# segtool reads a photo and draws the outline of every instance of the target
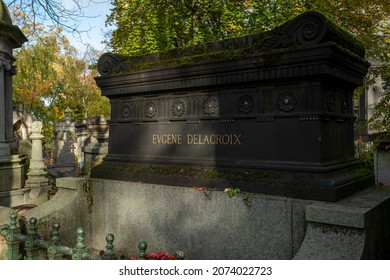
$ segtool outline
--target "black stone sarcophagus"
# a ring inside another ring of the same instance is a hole
[[[338,27],[321,14],[314,12],[308,12],[269,32],[181,49],[135,57],[124,57],[110,53],[102,54],[98,65],[101,76],[95,79],[103,94],[109,98],[112,106],[109,141],[109,151],[102,164],[92,170],[91,177],[196,187],[223,188],[235,187],[245,191],[327,201],[336,201],[372,183],[372,175],[365,172],[354,158],[354,121],[352,98],[354,89],[361,84],[369,66],[364,59],[364,47],[351,35]]]

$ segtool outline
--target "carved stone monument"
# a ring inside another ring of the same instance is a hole
[[[23,43],[27,41],[27,39],[17,26],[13,25],[8,11],[3,1],[1,1],[0,10],[0,193],[3,192],[4,196],[10,197],[10,190],[20,189],[24,186],[25,174],[24,168],[26,163],[25,156],[12,154],[16,149],[16,145],[14,141],[13,124],[13,112],[12,89],[12,76],[17,73],[13,64],[15,60],[13,56],[13,49],[21,47]]]
[[[239,188],[246,191],[300,198],[330,201],[336,201],[372,184],[374,175],[364,171],[354,157],[354,116],[352,106],[353,90],[361,84],[369,65],[364,59],[365,51],[361,43],[321,14],[314,12],[308,12],[270,32],[159,53],[134,57],[125,57],[109,53],[101,55],[98,66],[101,76],[95,79],[104,96],[109,98],[112,106],[109,141],[109,151],[102,164],[92,169],[91,177],[121,180],[137,181],[184,186],[202,186],[222,189],[228,187]]]
[[[42,130],[42,122],[38,121],[33,121],[31,128],[31,133],[30,138],[32,142],[32,154],[30,162],[30,169],[27,174],[28,178],[26,181],[26,188],[30,189],[29,198],[34,199],[43,194],[47,193],[48,189],[49,181],[48,183],[47,173],[44,169],[45,167],[43,159],[42,140],[45,137],[41,134]]]

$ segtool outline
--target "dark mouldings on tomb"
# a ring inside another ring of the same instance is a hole
[[[137,181],[184,186],[203,186],[211,188],[223,188],[234,187],[247,191],[301,198],[334,201],[344,197],[370,184],[373,177],[362,169],[354,156],[354,117],[352,107],[352,97],[354,89],[361,85],[369,65],[364,59],[364,47],[352,36],[319,13],[309,12],[269,32],[181,49],[135,57],[125,57],[109,53],[101,55],[98,66],[101,76],[95,79],[103,94],[109,98],[112,106],[110,125],[109,152],[102,164],[92,170],[91,176],[99,178]]]

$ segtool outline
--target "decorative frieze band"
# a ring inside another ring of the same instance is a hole
[[[113,108],[120,113],[112,118],[121,122],[144,122],[157,121],[161,124],[167,125],[172,121],[180,120],[187,121],[188,124],[196,124],[200,120],[215,119],[222,123],[234,122],[236,119],[251,118],[255,119],[259,122],[270,122],[275,118],[296,116],[299,120],[318,120],[320,115],[328,114],[332,115],[335,114],[348,117],[351,113],[350,103],[348,105],[348,93],[339,90],[336,92],[331,89],[323,91],[318,88],[310,88],[300,89],[287,88],[278,90],[248,89],[240,93],[234,93],[234,90],[227,93],[220,93],[216,91],[208,92],[198,92],[164,95],[163,97],[149,96],[139,96],[131,98],[127,98],[117,99],[113,104]],[[317,100],[318,105],[312,101]]]

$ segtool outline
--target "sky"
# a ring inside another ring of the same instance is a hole
[[[105,26],[106,17],[110,12],[111,4],[111,0],[95,0],[90,2],[89,6],[84,10],[87,17],[80,19],[80,30],[91,30],[87,33],[85,32],[81,33],[81,41],[78,35],[73,35],[70,33],[64,33],[68,38],[73,46],[77,48],[81,54],[85,47],[82,43],[89,43],[93,47],[98,50],[103,51],[105,46],[102,42],[104,38],[104,32],[108,30]],[[64,5],[67,1],[69,4],[67,5],[74,5],[71,0],[64,0]]]
[[[71,22],[67,23],[71,26],[75,24],[79,25],[79,30],[89,30],[89,33],[85,32],[81,33],[81,40],[79,35],[64,31],[63,34],[67,36],[73,46],[79,50],[79,53],[81,53],[87,48],[82,43],[88,43],[93,46],[96,50],[104,51],[105,46],[102,42],[104,38],[104,32],[109,29],[105,27],[105,23],[107,15],[110,14],[110,7],[112,9],[111,0],[49,0],[51,1],[60,3],[68,9],[72,9],[76,7],[76,3],[82,6],[87,6],[83,11],[86,16],[82,18],[78,18],[77,22]],[[13,0],[2,0],[8,5]],[[54,24],[50,21],[47,21],[46,25],[50,25]],[[30,0],[24,0],[28,3]],[[16,3],[20,3],[17,0]]]

